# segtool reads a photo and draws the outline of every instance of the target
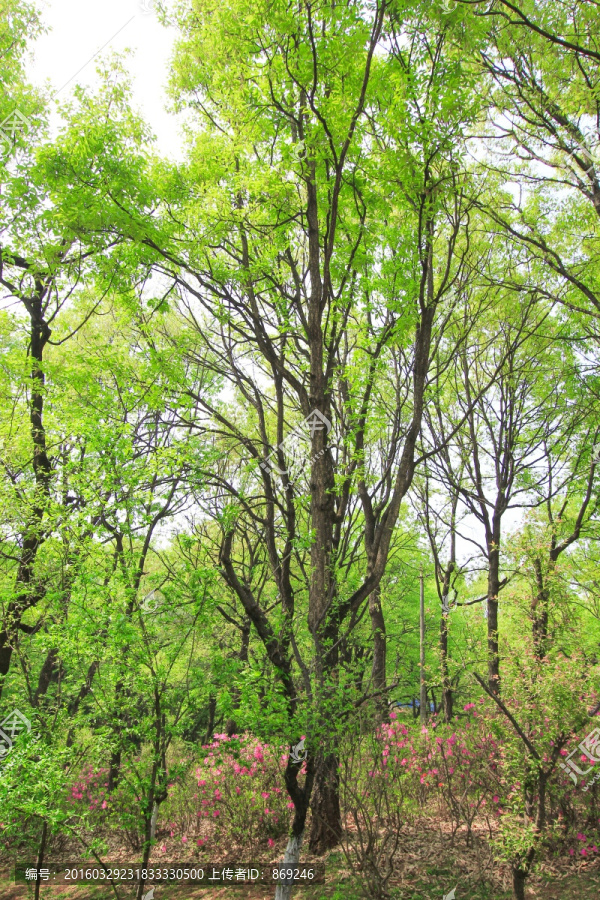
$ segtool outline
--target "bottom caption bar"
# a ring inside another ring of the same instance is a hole
[[[245,864],[206,864],[188,863],[141,867],[137,864],[129,865],[91,865],[87,862],[55,865],[49,863],[42,867],[17,863],[14,870],[14,880],[16,884],[41,882],[60,885],[71,884],[99,884],[105,882],[132,883],[181,883],[211,885],[236,884],[292,884],[296,886],[325,883],[323,867],[313,865],[292,867],[283,865]]]

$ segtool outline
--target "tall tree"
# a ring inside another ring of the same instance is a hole
[[[412,483],[430,356],[452,312],[453,288],[465,252],[456,248],[457,233],[465,224],[470,203],[460,165],[462,130],[474,117],[459,58],[445,55],[444,36],[431,38],[409,17],[381,2],[367,8],[348,2],[334,8],[314,3],[252,7],[197,4],[179,20],[183,33],[176,59],[175,95],[198,113],[203,128],[194,141],[187,168],[167,184],[161,221],[168,236],[150,235],[142,241],[174,267],[185,298],[181,308],[198,336],[198,356],[224,379],[247,409],[234,411],[228,402],[202,403],[214,434],[230,452],[229,461],[205,476],[215,484],[215,510],[223,526],[218,565],[248,615],[279,678],[294,732],[302,700],[313,708],[306,781],[300,788],[297,763],[290,756],[285,781],[296,808],[289,853],[298,853],[314,777],[312,848],[321,853],[340,836],[336,743],[330,724],[346,703],[343,670],[348,639],[383,577],[401,502]],[[280,597],[275,619],[261,602],[262,577],[256,563],[262,552]],[[306,599],[305,614],[312,647],[304,659],[295,641],[296,619]],[[310,463],[293,467],[299,442]],[[186,221],[186,231],[170,238],[176,218]],[[303,549],[310,551],[309,571],[302,567]],[[313,426],[302,432],[302,418]]]

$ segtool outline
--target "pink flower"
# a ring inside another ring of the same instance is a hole
[[[182,838],[182,842],[185,843],[186,843],[188,839],[186,838],[188,837],[184,836]]]
[[[268,792],[263,791],[262,793],[261,791],[261,796],[263,799],[267,799],[270,795],[270,793]]]
[[[290,809],[294,809],[294,803],[290,801],[287,805],[287,808]]]
[[[499,798],[498,795],[494,795],[493,800],[493,802],[497,803],[499,802]]]
[[[106,809],[108,805],[106,800],[104,800],[101,805],[102,810],[103,809]]]
[[[165,853],[166,851],[166,845],[164,844],[160,847],[161,852]]]
[[[197,845],[200,846],[204,845],[205,841],[206,840],[200,839],[197,840]]]
[[[273,839],[269,838],[268,841],[268,846],[271,848],[275,846],[275,842]]]

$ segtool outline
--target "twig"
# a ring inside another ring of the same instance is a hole
[[[524,733],[512,715],[500,699],[494,693],[490,691],[488,687],[483,680],[476,672],[472,673],[478,682],[491,699],[496,703],[508,719],[531,753],[538,762],[541,762],[541,758],[536,750]]]

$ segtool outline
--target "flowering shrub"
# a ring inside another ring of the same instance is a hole
[[[392,712],[390,719],[373,731],[370,727],[344,736],[340,748],[341,807],[346,827],[344,850],[373,896],[385,897],[401,829],[416,816],[426,813],[451,824],[452,839],[462,827],[470,844],[475,821],[485,819],[498,856],[519,872],[542,847],[566,858],[594,857],[597,853],[596,784],[586,793],[574,790],[570,781],[552,761],[571,751],[579,735],[564,737],[565,721],[546,717],[507,690],[502,698],[540,757],[536,760],[507,717],[487,698],[466,705],[453,723],[447,726],[433,716],[425,728],[416,722],[404,723]],[[184,849],[214,853],[224,846],[268,850],[288,831],[293,807],[285,791],[283,775],[288,752],[248,735],[228,737],[218,733],[196,762],[172,759],[169,764],[168,798],[159,809],[156,837],[158,855]],[[140,820],[144,794],[125,767],[118,789],[108,795],[108,770],[87,766],[70,786],[66,805],[81,813],[99,834],[103,827],[124,835],[133,848],[141,846]],[[550,772],[545,787],[546,820],[542,830],[535,825],[535,811],[539,805],[539,766]],[[132,769],[143,770],[140,759],[132,762]]]
[[[358,875],[357,886],[365,897],[386,900],[389,896],[389,882],[394,870],[394,859],[399,843],[401,830],[406,821],[405,788],[410,780],[410,772],[404,767],[408,760],[397,753],[405,750],[409,743],[406,726],[382,725],[374,734],[369,732],[346,738],[339,766],[339,777],[342,808],[345,814],[347,828],[342,839],[342,848],[352,870]]]
[[[224,734],[217,734],[210,745],[203,746],[203,760],[194,770],[195,784],[190,781],[171,793],[169,799],[164,805],[164,814],[168,819],[168,836],[181,840],[188,838],[204,841],[200,846],[215,840],[233,842],[253,850],[260,845],[274,846],[274,840],[287,833],[293,807],[283,785],[283,773],[287,759],[287,754],[250,736],[234,736],[230,738]]]
[[[390,714],[390,721],[381,725],[378,731],[383,766],[390,771],[397,767],[405,773],[404,789],[415,811],[433,802],[438,802],[438,811],[453,822],[453,835],[462,823],[467,826],[467,840],[470,835],[472,823],[479,812],[499,816],[501,787],[500,772],[500,748],[489,719],[477,712],[475,704],[468,704],[465,708],[466,717],[450,726],[437,722],[434,716],[427,727],[414,726],[410,727],[399,721],[395,712]]]
[[[86,813],[86,817],[93,829],[99,832],[103,827],[115,833],[121,833],[131,849],[137,851],[141,848],[143,838],[140,815],[142,797],[135,789],[128,778],[121,779],[116,789],[109,793],[108,788],[108,768],[97,768],[92,765],[88,765],[81,770],[79,775],[69,788],[67,802],[75,811]]]

